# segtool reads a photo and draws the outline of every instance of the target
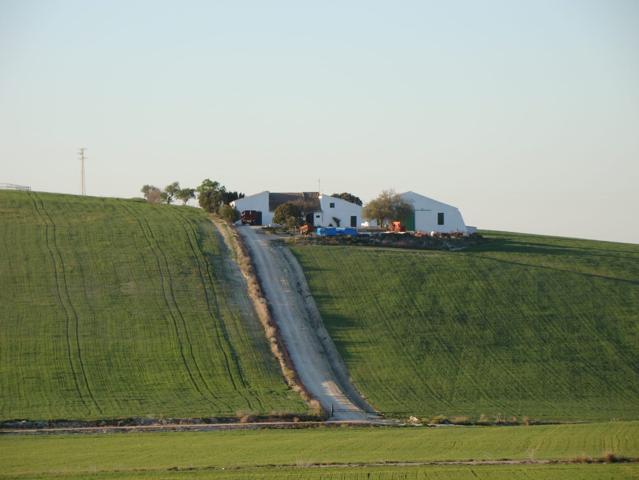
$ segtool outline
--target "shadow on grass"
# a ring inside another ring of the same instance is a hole
[[[623,257],[634,258],[639,261],[639,247],[636,251],[630,250],[614,250],[599,248],[576,246],[557,245],[553,244],[501,238],[486,238],[482,243],[476,246],[467,247],[466,251],[479,252],[497,252],[520,253],[547,255],[564,255],[568,254],[576,256],[591,256],[609,258],[621,258]]]

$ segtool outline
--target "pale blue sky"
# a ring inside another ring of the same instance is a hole
[[[144,182],[163,186],[175,180],[192,187],[208,176],[243,192],[316,190],[319,177],[325,193],[348,190],[368,200],[383,189],[412,190],[458,206],[469,224],[487,228],[639,242],[639,0],[505,1],[199,1],[0,1],[0,182],[27,184],[38,190],[79,193],[78,146],[88,147],[87,190],[92,195],[135,197]]]

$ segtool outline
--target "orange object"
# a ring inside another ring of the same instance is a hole
[[[310,225],[306,224],[304,225],[302,225],[299,229],[300,234],[305,235],[307,235],[313,232],[314,231],[314,227]]]
[[[388,229],[392,232],[405,232],[407,228],[403,225],[402,225],[401,221],[393,221],[392,223],[391,221],[390,229]]]

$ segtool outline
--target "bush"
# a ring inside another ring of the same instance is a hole
[[[302,211],[300,207],[293,203],[288,202],[278,206],[274,211],[273,222],[280,225],[286,225],[290,227],[289,224],[294,222],[297,227],[301,222]],[[291,218],[294,220],[289,220]]]
[[[218,213],[222,219],[230,223],[233,223],[240,219],[240,214],[238,210],[231,206],[226,204],[219,207]]]

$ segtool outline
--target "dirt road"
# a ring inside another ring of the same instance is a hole
[[[360,395],[350,382],[346,368],[323,324],[318,310],[308,288],[304,275],[299,264],[288,248],[271,235],[259,233],[255,228],[245,226],[237,228],[249,250],[262,287],[298,375],[308,391],[318,400],[326,411],[332,414],[333,420],[359,420],[376,422],[382,420]]]

